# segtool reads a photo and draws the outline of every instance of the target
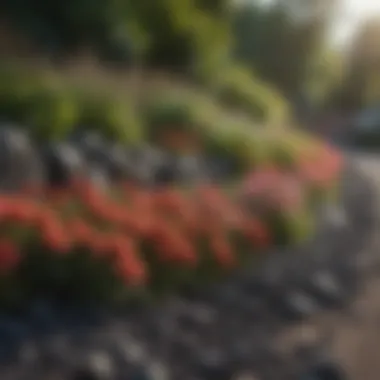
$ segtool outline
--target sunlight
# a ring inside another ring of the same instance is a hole
[[[376,15],[380,15],[380,2],[369,0],[343,0],[341,8],[337,15],[337,19],[332,28],[332,36],[333,42],[339,45],[345,45],[352,36],[358,26],[367,18],[375,17]]]

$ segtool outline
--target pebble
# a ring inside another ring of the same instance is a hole
[[[319,303],[331,305],[338,304],[345,298],[345,293],[341,286],[331,272],[324,271],[320,271],[313,275],[309,283],[306,287],[310,294],[316,298]]]
[[[298,320],[302,319],[307,318],[317,313],[320,309],[318,304],[307,294],[303,292],[299,291],[295,291],[284,295],[283,299],[278,301],[278,309],[282,317],[288,320]]]

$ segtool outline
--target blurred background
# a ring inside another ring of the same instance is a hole
[[[379,74],[378,63],[380,47],[379,38],[380,23],[377,15],[380,5],[370,0],[277,0],[161,0],[153,1],[69,0],[58,4],[40,0],[4,0],[1,5],[0,53],[2,61],[12,59],[39,61],[65,68],[76,66],[78,72],[83,64],[115,70],[138,73],[145,79],[159,76],[157,72],[175,74],[188,81],[210,87],[216,92],[224,92],[224,88],[231,87],[256,108],[256,118],[263,118],[265,113],[278,114],[283,103],[288,103],[298,115],[308,119],[330,115],[345,117],[363,107],[376,105],[379,94]],[[262,108],[271,108],[264,112]]]

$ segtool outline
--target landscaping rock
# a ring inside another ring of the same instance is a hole
[[[316,298],[317,302],[326,306],[331,306],[338,305],[345,300],[346,293],[339,281],[335,278],[331,272],[327,271],[319,271],[311,276],[309,283],[307,283],[304,289],[309,294]]]
[[[44,169],[36,147],[33,144],[26,132],[13,126],[4,125],[0,125],[0,189],[7,191],[16,191],[23,190],[28,187],[35,189],[41,188],[44,184]]]
[[[100,166],[104,165],[107,158],[108,152],[108,145],[106,141],[98,133],[89,131],[78,134],[72,138],[72,143],[83,155],[90,165]]]
[[[48,145],[43,151],[42,154],[47,174],[47,180],[49,185],[53,187],[68,186],[73,181],[79,179],[87,178],[87,170],[86,163],[79,150],[67,143],[57,143]]]

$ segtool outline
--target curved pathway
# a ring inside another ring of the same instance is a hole
[[[366,285],[353,304],[351,310],[351,314],[344,320],[332,320],[333,330],[333,334],[331,343],[332,352],[347,370],[350,380],[378,380],[380,375],[380,291],[380,234],[376,233],[367,248],[371,260],[368,264],[371,268]],[[360,168],[370,179],[376,185],[377,203],[377,214],[380,218],[380,156],[378,155],[356,153],[355,158]],[[380,232],[380,224],[378,220],[377,222]]]
[[[361,153],[348,153],[355,165],[371,181],[376,191],[376,217],[375,222],[379,229],[375,228],[372,236],[359,254],[361,260],[359,264],[365,268],[365,280],[353,303],[343,312],[327,312],[315,317],[308,321],[285,330],[278,338],[278,345],[280,352],[293,358],[303,353],[296,350],[302,347],[306,348],[322,343],[323,347],[328,349],[329,353],[347,372],[348,380],[378,380],[380,372],[380,236],[376,231],[380,231],[380,155]]]

